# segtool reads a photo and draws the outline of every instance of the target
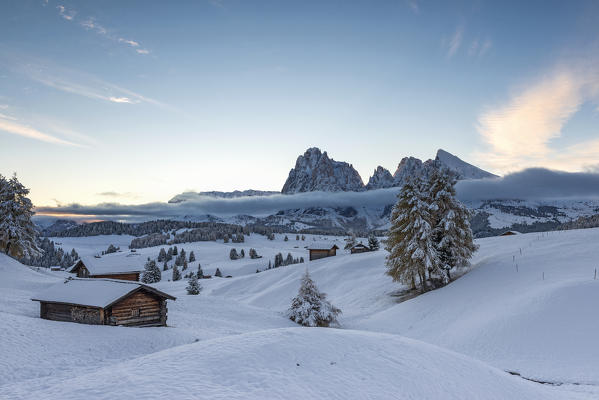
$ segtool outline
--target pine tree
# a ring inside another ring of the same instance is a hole
[[[216,276],[214,277],[222,277],[222,274],[219,268],[217,268],[214,275]]]
[[[198,295],[201,291],[202,288],[198,281],[198,279],[196,275],[192,273],[189,275],[188,285],[186,288],[188,296],[189,295]]]
[[[241,249],[240,253],[240,257],[243,258],[245,257],[245,254],[244,249]]]
[[[28,197],[29,189],[25,188],[18,180],[16,174],[9,180],[0,174],[0,251],[18,259],[25,258],[32,259],[41,256],[42,251],[38,246],[36,240],[37,233],[34,224],[31,219],[34,214],[33,205]]]
[[[166,260],[167,254],[166,256],[166,252],[164,248],[161,248],[159,252],[159,254],[157,260],[158,262],[162,262]]]
[[[195,255],[193,251],[191,251],[189,255],[189,261],[190,263],[196,261],[196,259]]]
[[[254,248],[250,248],[249,253],[250,258],[253,259],[257,259],[262,257],[260,256],[259,256],[257,252]]]
[[[478,247],[474,243],[469,221],[472,213],[457,199],[455,190],[456,178],[450,172],[442,170],[435,170],[429,179],[430,194],[432,202],[430,208],[434,217],[433,238],[435,246],[439,256],[439,268],[443,282],[448,283],[451,279],[450,271],[455,267],[461,267],[469,264],[469,260]]]
[[[203,271],[201,267],[201,265],[202,264],[198,263],[197,276],[198,279],[203,279],[204,277]]]
[[[229,243],[229,235],[225,234],[223,238],[224,243]]]
[[[295,261],[291,253],[288,253],[288,255],[285,260],[284,263],[284,265],[290,265],[295,263]]]
[[[368,246],[372,251],[376,251],[379,250],[380,246],[380,244],[378,239],[373,233],[369,236],[368,241]]]
[[[275,256],[274,263],[274,268],[277,268],[283,265],[283,257],[281,253],[277,253]]]
[[[239,256],[236,250],[234,248],[230,250],[230,252],[229,256],[231,260],[235,260],[239,259]]]
[[[292,301],[291,307],[287,312],[287,316],[293,321],[303,326],[318,327],[326,327],[337,323],[337,316],[342,312],[326,300],[326,294],[319,291],[311,278],[307,269],[302,279],[298,294]]]
[[[267,269],[270,269],[268,270],[272,269],[272,263],[269,259],[269,261]]]
[[[161,281],[161,272],[157,265],[155,261],[148,259],[145,265],[145,269],[141,279],[142,283],[155,283]]]
[[[163,271],[167,271],[168,269],[168,265],[166,261],[164,261],[163,267]]]
[[[177,246],[174,246],[172,254],[173,256],[177,256],[178,255],[178,251]]]
[[[302,235],[301,238],[302,241],[305,241],[305,235]]]
[[[187,270],[188,266],[188,264],[187,260],[184,259],[183,262],[182,271],[183,271]]]
[[[177,266],[178,265],[174,265],[173,267],[172,276],[172,281],[176,281],[181,280],[181,274]]]
[[[300,240],[300,236],[298,235],[296,235],[296,241],[299,241]]]
[[[426,291],[426,275],[429,270],[433,271],[438,268],[439,260],[432,236],[432,216],[430,212],[430,200],[427,195],[423,181],[418,177],[405,183],[398,196],[398,201],[393,208],[391,215],[391,226],[389,230],[385,248],[389,253],[386,260],[388,274],[396,281],[416,287],[416,278],[418,278],[422,291]]]
[[[285,235],[284,240],[285,242],[289,241],[289,239],[287,235]]]

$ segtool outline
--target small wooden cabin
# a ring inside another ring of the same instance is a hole
[[[353,254],[367,252],[371,251],[370,247],[367,246],[362,243],[358,243],[350,248],[350,253]]]
[[[509,236],[516,235],[520,234],[520,232],[512,230],[508,230],[499,235],[501,236]]]
[[[332,256],[336,256],[336,251],[340,248],[336,245],[331,243],[316,243],[308,246],[309,254],[309,259],[310,261]]]
[[[167,316],[166,300],[176,300],[176,298],[152,287],[139,283],[105,279],[86,279],[74,278],[53,286],[31,300],[40,302],[40,317],[44,319],[59,321],[101,325],[112,325],[144,327],[149,326],[166,326]]]
[[[141,255],[133,253],[127,254],[120,253],[118,254],[113,254],[100,257],[84,257],[80,259],[70,268],[69,272],[75,273],[78,278],[102,278],[126,280],[135,281],[139,281],[140,275],[143,271],[145,261]]]

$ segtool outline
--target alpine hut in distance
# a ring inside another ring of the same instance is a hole
[[[141,272],[143,272],[145,260],[140,254],[134,253],[123,254],[118,252],[117,254],[105,255],[101,257],[84,257],[80,259],[70,268],[69,272],[75,273],[78,278],[104,278],[126,280],[135,281],[139,281]]]
[[[336,255],[336,250],[340,249],[336,244],[328,242],[317,242],[308,246],[309,254],[309,260],[311,261],[319,259]]]
[[[44,319],[59,321],[99,325],[144,326],[166,326],[167,316],[166,300],[176,300],[176,298],[149,286],[140,283],[106,279],[87,279],[71,278],[62,283],[57,284],[49,288],[31,300],[40,302],[40,317]]]

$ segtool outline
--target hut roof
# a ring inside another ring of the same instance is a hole
[[[339,248],[336,243],[330,242],[315,242],[306,247],[310,250],[330,250],[334,248],[339,249]]]
[[[75,263],[69,270],[69,272],[73,272],[80,260],[89,271],[91,275],[111,274],[140,272],[144,271],[144,267],[146,260],[144,257],[137,253],[117,253],[101,256],[103,257],[83,257],[75,262]]]
[[[133,292],[140,290],[146,290],[164,298],[175,300],[176,298],[149,286],[137,282],[108,279],[92,279],[76,278],[66,280],[65,282],[54,285],[32,298],[33,302],[34,301],[82,305],[92,307],[106,308]]]
[[[369,249],[370,248],[361,242],[358,243],[351,247],[354,248],[365,248]]]

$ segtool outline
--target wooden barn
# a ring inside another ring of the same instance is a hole
[[[53,286],[31,300],[40,302],[40,318],[51,320],[99,325],[128,326],[144,327],[149,326],[166,326],[167,316],[166,300],[176,300],[176,298],[149,286],[140,283],[106,279],[86,279],[74,278]]]
[[[308,245],[309,255],[309,259],[310,261],[332,256],[336,256],[336,252],[339,248],[338,246],[332,243],[328,242],[322,243],[315,243],[309,246]]]
[[[370,247],[367,246],[362,243],[358,243],[350,248],[350,253],[353,254],[367,252],[371,251]]]
[[[70,268],[69,272],[75,273],[78,278],[104,278],[126,280],[135,281],[139,281],[140,275],[144,269],[145,260],[140,254],[132,253],[119,253],[96,257],[84,257],[80,259]]]

